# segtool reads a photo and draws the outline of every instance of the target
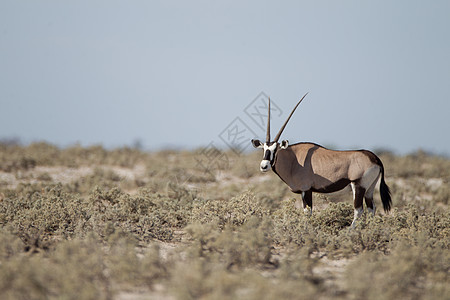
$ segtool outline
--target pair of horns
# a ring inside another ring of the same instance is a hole
[[[288,122],[298,106],[306,96],[309,93],[306,93],[300,100],[296,105],[281,128],[277,134],[275,138],[274,142],[278,142],[279,139]],[[269,96],[268,113],[267,130],[266,137],[266,141],[267,143],[270,142],[270,109],[271,111],[270,104],[270,98]]]

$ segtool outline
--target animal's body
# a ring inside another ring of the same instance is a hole
[[[375,214],[376,207],[373,201],[373,192],[381,175],[380,188],[380,193],[383,205],[385,211],[389,211],[391,207],[390,191],[384,180],[384,168],[380,159],[373,153],[367,150],[336,151],[328,149],[313,143],[299,143],[291,145],[285,140],[278,144],[278,139],[294,111],[306,95],[305,95],[293,110],[273,142],[270,141],[270,99],[266,144],[256,140],[251,140],[254,147],[264,149],[264,156],[260,166],[261,171],[265,172],[271,169],[288,185],[292,192],[301,194],[305,212],[312,213],[312,192],[327,193],[339,191],[350,184],[353,190],[354,210],[353,226],[363,212],[363,203],[364,199],[369,211]]]

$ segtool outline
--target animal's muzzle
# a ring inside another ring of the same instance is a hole
[[[271,165],[269,160],[262,160],[260,165],[260,169],[262,172],[266,172],[270,170],[271,169]]]

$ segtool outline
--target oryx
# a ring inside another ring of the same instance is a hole
[[[384,179],[384,168],[380,158],[370,151],[366,150],[338,151],[329,149],[313,143],[303,142],[291,145],[285,140],[278,144],[280,137],[289,120],[298,106],[307,94],[305,94],[296,105],[272,142],[270,138],[270,99],[269,97],[266,143],[256,139],[251,141],[255,148],[260,148],[264,150],[263,159],[260,164],[260,170],[265,173],[271,169],[288,185],[292,192],[302,194],[304,213],[312,213],[312,192],[323,193],[335,192],[344,188],[350,183],[353,192],[354,212],[352,227],[363,212],[363,197],[370,213],[375,214],[376,207],[373,199],[373,195],[376,184],[381,174],[380,189],[380,194],[385,212],[389,211],[392,203],[389,189]]]

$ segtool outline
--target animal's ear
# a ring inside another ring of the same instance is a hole
[[[262,148],[264,147],[260,140],[258,140],[252,139],[251,142],[254,148]]]
[[[283,140],[281,143],[280,149],[281,147],[281,149],[285,149],[289,146],[289,142],[287,140]]]

